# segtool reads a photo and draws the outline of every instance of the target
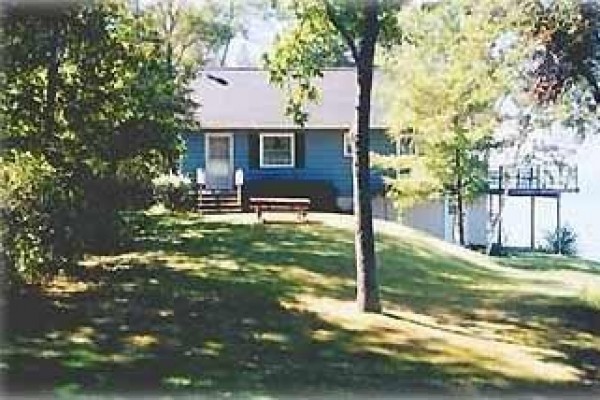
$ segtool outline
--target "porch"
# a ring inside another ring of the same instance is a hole
[[[204,213],[214,213],[250,211],[250,198],[277,198],[308,199],[310,203],[310,211],[332,212],[341,211],[336,202],[336,190],[332,183],[324,180],[267,179],[247,179],[247,174],[240,167],[233,173],[232,186],[228,187],[221,185],[214,186],[208,178],[206,170],[198,168],[196,172],[195,188],[197,195],[197,210]]]

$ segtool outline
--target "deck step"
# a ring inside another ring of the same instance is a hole
[[[235,197],[219,198],[207,197],[203,197],[198,199],[201,203],[209,204],[220,203],[237,203],[238,199]]]
[[[201,192],[203,196],[209,195],[219,196],[233,195],[232,196],[238,195],[236,190],[217,190],[203,189]]]
[[[198,210],[204,213],[217,214],[217,213],[242,212],[242,207],[241,202],[238,201],[238,193],[234,190],[213,190],[205,189],[200,193],[198,193],[197,202],[197,206]]]
[[[203,194],[200,196],[199,194],[198,197],[207,198],[237,198],[237,194]]]
[[[205,212],[240,212],[242,211],[242,207],[238,204],[232,204],[226,205],[218,204],[206,205],[208,204],[203,204],[198,207],[200,211]]]
[[[197,205],[201,208],[230,208],[241,207],[241,204],[237,202],[216,202],[210,203],[202,202]]]
[[[241,208],[221,209],[208,209],[204,208],[199,210],[200,213],[205,214],[213,214],[232,213],[241,213],[242,209]]]

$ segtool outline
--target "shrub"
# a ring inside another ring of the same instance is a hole
[[[69,218],[73,214],[70,206],[69,191],[62,190],[61,179],[55,169],[46,162],[44,158],[27,152],[21,153],[14,151],[0,159],[0,198],[2,221],[3,256],[6,262],[9,279],[21,278],[28,282],[38,282],[53,275],[59,270],[71,265],[74,258],[78,257],[77,241],[73,239],[73,231],[70,227]]]
[[[122,248],[129,240],[129,233],[119,214],[125,200],[122,186],[119,181],[112,177],[92,177],[81,183],[83,194],[77,213],[76,228],[80,240],[85,251],[92,254],[110,254]]]
[[[552,230],[547,232],[544,237],[545,243],[544,249],[549,252],[562,254],[571,256],[576,255],[577,251],[576,243],[577,239],[577,235],[573,229],[568,225],[556,230]]]
[[[147,152],[127,159],[120,160],[117,164],[117,169],[115,178],[115,185],[118,186],[118,192],[120,209],[135,210],[142,210],[151,206],[154,200],[154,193],[153,189],[152,178],[159,174],[159,167],[166,168],[164,160],[158,155],[153,152]]]
[[[172,210],[185,211],[191,210],[194,205],[194,185],[188,177],[180,174],[163,174],[152,180],[155,203],[162,204],[166,207]]]

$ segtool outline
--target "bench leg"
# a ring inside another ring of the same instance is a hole
[[[259,205],[256,209],[257,213],[257,218],[260,223],[264,223],[263,212],[261,207]]]
[[[299,208],[297,213],[298,219],[298,221],[301,222],[306,222],[306,219],[307,215],[306,210],[300,209]]]

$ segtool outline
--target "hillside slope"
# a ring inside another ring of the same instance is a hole
[[[60,391],[93,392],[206,390],[219,393],[282,394],[449,393],[582,391],[589,395],[600,386],[600,319],[594,298],[600,289],[600,274],[582,269],[547,268],[545,272],[511,267],[394,224],[379,223],[377,254],[384,314],[378,315],[356,313],[354,305],[353,243],[349,216],[314,215],[311,224],[280,223],[254,224],[252,215],[201,217],[191,215],[131,216],[138,237],[131,250],[115,256],[89,257],[77,280],[58,279],[30,299],[16,298],[8,303],[7,345],[2,352],[10,390],[53,388]]]

